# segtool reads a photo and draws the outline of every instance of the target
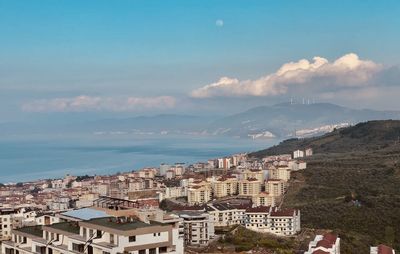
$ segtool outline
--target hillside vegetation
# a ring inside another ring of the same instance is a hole
[[[299,140],[293,139],[285,141],[274,147],[251,154],[257,157],[282,153],[288,153],[299,148],[313,147],[315,155],[308,159],[307,169],[301,172],[294,173],[289,190],[285,197],[284,206],[299,208],[302,214],[302,226],[306,227],[326,229],[332,229],[339,233],[342,240],[342,253],[368,253],[370,245],[382,243],[392,246],[399,250],[400,245],[400,121],[373,121],[359,124],[355,126],[338,130],[320,137]]]

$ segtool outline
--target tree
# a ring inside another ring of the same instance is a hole
[[[16,187],[23,187],[23,183],[22,182],[18,182],[16,185]]]
[[[385,229],[385,240],[386,244],[390,245],[388,246],[393,246],[395,241],[395,232],[394,228],[390,226],[386,226]]]

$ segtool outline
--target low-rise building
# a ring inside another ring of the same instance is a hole
[[[388,246],[381,244],[377,246],[371,246],[370,249],[370,254],[395,254],[395,250],[392,248]]]
[[[259,232],[272,233],[281,236],[288,236],[293,235],[300,231],[300,211],[292,209],[284,210],[280,210],[276,207],[272,207],[260,206],[246,209],[246,220],[245,227],[251,230]]]
[[[234,225],[243,225],[245,221],[245,212],[247,207],[245,206],[234,206],[226,203],[224,204],[209,204],[206,209],[210,215],[211,215],[214,220],[214,226],[217,227],[228,227]]]
[[[42,226],[26,227],[18,229],[12,231],[12,240],[3,242],[2,247],[2,253],[22,253],[59,254],[63,253],[112,254],[122,253],[143,254],[151,254],[168,253],[179,254],[183,253],[183,242],[179,237],[179,227],[178,223],[163,223],[152,221],[148,223],[143,222],[132,217],[106,217],[102,218],[97,218],[84,221],[59,223],[47,226]]]
[[[322,253],[336,254],[340,254],[340,238],[335,234],[331,233],[327,233],[323,235],[317,235],[314,240],[309,243],[309,247],[308,250],[303,254],[315,254],[319,253],[324,254]]]

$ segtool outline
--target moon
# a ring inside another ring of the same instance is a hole
[[[217,27],[223,27],[224,25],[224,21],[222,19],[218,19],[218,21],[217,19],[215,23]]]

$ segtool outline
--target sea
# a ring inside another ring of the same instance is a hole
[[[42,179],[61,178],[67,174],[76,175],[103,175],[136,170],[146,167],[157,167],[162,163],[172,164],[179,162],[190,164],[242,152],[256,151],[277,144],[280,140],[272,139],[255,140],[242,138],[213,136],[171,135],[152,135],[120,134],[106,135],[82,134],[53,135],[7,136],[0,138],[0,183],[12,183]]]

